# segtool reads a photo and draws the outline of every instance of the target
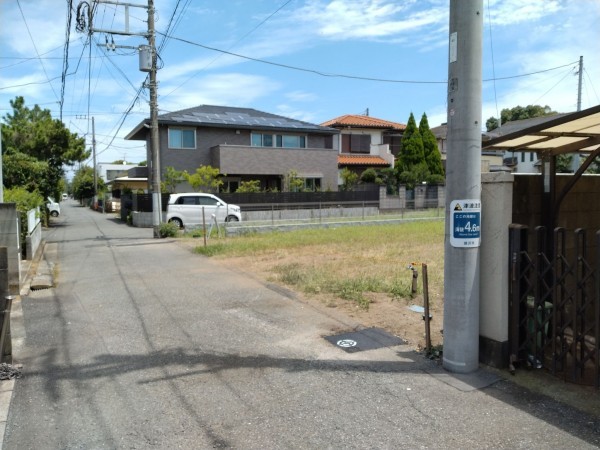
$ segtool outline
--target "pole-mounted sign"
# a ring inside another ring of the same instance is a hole
[[[481,220],[481,201],[476,199],[468,199],[464,200],[456,200],[451,202],[450,207],[450,242],[451,246],[456,247],[468,248],[480,246]]]

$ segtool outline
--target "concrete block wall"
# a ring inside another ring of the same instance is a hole
[[[20,290],[21,274],[21,252],[19,235],[20,227],[19,216],[14,203],[0,203],[0,247],[7,247],[9,293],[12,295],[18,295]]]

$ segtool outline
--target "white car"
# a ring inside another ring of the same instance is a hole
[[[48,202],[46,205],[48,209],[51,216],[54,217],[58,217],[60,214],[60,207],[59,203],[55,202],[53,198],[49,197],[47,198]]]
[[[213,221],[212,215],[216,217],[218,223],[226,222],[241,221],[241,211],[239,206],[226,203],[215,195],[204,193],[179,193],[177,194],[171,194],[169,200],[167,207],[167,214],[166,218],[167,222],[175,223],[181,228],[202,226],[203,222],[203,207],[204,209],[204,219],[207,226]]]

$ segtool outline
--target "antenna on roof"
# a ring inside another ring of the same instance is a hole
[[[364,113],[365,116],[369,116],[369,108],[366,108],[365,112]]]

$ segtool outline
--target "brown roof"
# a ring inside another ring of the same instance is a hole
[[[371,166],[389,166],[390,164],[382,158],[378,156],[364,155],[359,155],[340,154],[338,157],[338,165],[348,165]]]
[[[406,124],[397,123],[363,115],[344,115],[325,122],[321,124],[321,126],[334,127],[348,127],[375,128],[381,128],[403,130],[406,128]]]

